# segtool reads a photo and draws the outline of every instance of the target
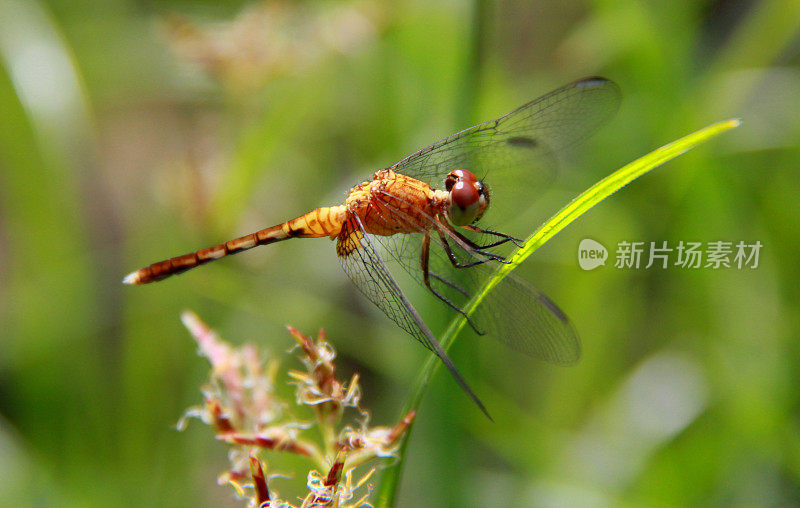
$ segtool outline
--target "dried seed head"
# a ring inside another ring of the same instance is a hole
[[[179,423],[179,428],[184,428],[188,418],[197,418],[214,428],[218,440],[229,445],[230,469],[219,477],[219,483],[232,485],[240,496],[248,498],[251,507],[294,508],[292,504],[279,499],[266,474],[267,467],[260,454],[286,452],[307,457],[316,463],[318,469],[312,469],[307,476],[308,493],[301,506],[351,508],[367,506],[372,487],[366,483],[374,469],[354,483],[353,476],[357,467],[376,459],[395,455],[401,441],[414,419],[413,411],[394,427],[369,427],[369,413],[359,406],[361,392],[358,375],[354,374],[348,382],[340,382],[335,375],[335,351],[321,332],[316,340],[288,327],[300,347],[299,359],[306,369],[289,371],[290,382],[296,386],[296,401],[298,409],[311,407],[316,418],[311,422],[296,421],[287,409],[289,405],[275,394],[275,381],[278,370],[277,361],[264,362],[255,347],[248,345],[235,348],[224,342],[193,313],[185,313],[182,319],[199,345],[200,354],[208,358],[212,366],[211,379],[203,388],[205,404],[189,409]],[[361,421],[341,424],[346,408],[354,408]],[[302,438],[303,432],[313,426],[319,427],[311,435],[324,437],[321,444]],[[355,491],[366,484],[368,488],[356,499]]]

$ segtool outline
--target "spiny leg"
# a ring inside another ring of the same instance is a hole
[[[522,240],[505,233],[481,228],[478,226],[471,224],[463,226],[461,227],[470,231],[501,237],[503,239],[493,243],[478,247],[482,249],[490,248],[504,244],[510,241],[519,248],[523,248]]]
[[[479,329],[464,310],[437,291],[431,286],[430,279],[431,276],[453,288],[467,296],[466,291],[449,281],[431,272],[429,268],[430,248],[430,234],[425,231],[421,251],[421,268],[423,272],[423,279],[426,286],[435,296],[463,316],[472,329],[479,335],[484,335],[484,332]]]
[[[443,283],[457,291],[463,295],[469,298],[469,293],[465,290],[459,286],[443,277],[433,272],[429,272],[429,276]]]
[[[438,233],[443,247],[452,265],[457,268],[467,268],[482,264],[492,260],[499,261],[503,263],[508,263],[505,258],[499,255],[481,250],[473,246],[474,244],[470,245],[471,241],[465,237],[461,238],[473,252],[486,256],[486,258],[467,263],[461,263],[454,254],[450,245],[446,237],[440,229]],[[452,232],[458,235],[456,231]]]

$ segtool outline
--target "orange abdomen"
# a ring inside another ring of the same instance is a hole
[[[217,245],[155,263],[131,273],[122,280],[126,284],[143,284],[160,280],[223,257],[241,252],[260,245],[264,245],[295,237],[334,237],[338,235],[345,219],[345,205],[319,208],[281,224]]]

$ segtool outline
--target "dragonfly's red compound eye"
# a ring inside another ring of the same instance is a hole
[[[477,179],[473,173],[467,170],[463,169],[455,169],[450,172],[447,176],[445,180],[445,188],[448,192],[452,190],[453,186],[458,182],[468,182],[472,183],[477,182]]]
[[[474,183],[469,182],[459,181],[451,188],[451,200],[452,204],[462,209],[466,209],[474,205],[479,199],[480,195],[478,189]]]
[[[484,185],[475,179],[473,174],[461,169],[472,178],[456,181],[450,188],[450,205],[448,209],[448,215],[451,222],[456,225],[462,226],[470,224],[474,222],[480,218],[488,205],[488,197],[486,194]]]

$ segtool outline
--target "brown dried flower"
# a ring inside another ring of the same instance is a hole
[[[300,422],[290,415],[292,405],[279,399],[274,389],[279,365],[274,360],[265,363],[252,345],[235,348],[223,341],[193,313],[185,312],[181,318],[198,344],[200,354],[208,358],[212,367],[210,382],[202,389],[204,404],[188,410],[177,426],[183,430],[189,418],[197,418],[214,427],[217,439],[229,445],[230,469],[220,476],[219,483],[230,483],[254,507],[292,507],[296,506],[278,498],[266,473],[267,467],[261,456],[269,452],[286,452],[308,457],[315,467],[307,473],[308,493],[300,506],[351,508],[367,505],[371,487],[367,482],[375,470],[374,466],[355,481],[356,468],[381,458],[395,456],[402,437],[415,417],[413,411],[394,427],[369,427],[369,413],[359,405],[361,393],[356,373],[346,384],[337,379],[335,373],[335,351],[321,331],[316,341],[290,327],[286,327],[300,346],[299,358],[306,369],[288,372],[291,383],[295,385],[295,405],[312,407],[316,418],[311,422]],[[355,424],[341,424],[347,408],[353,408],[361,418]],[[301,436],[312,427],[318,427],[321,443]],[[367,484],[367,492],[357,497],[356,491]]]

